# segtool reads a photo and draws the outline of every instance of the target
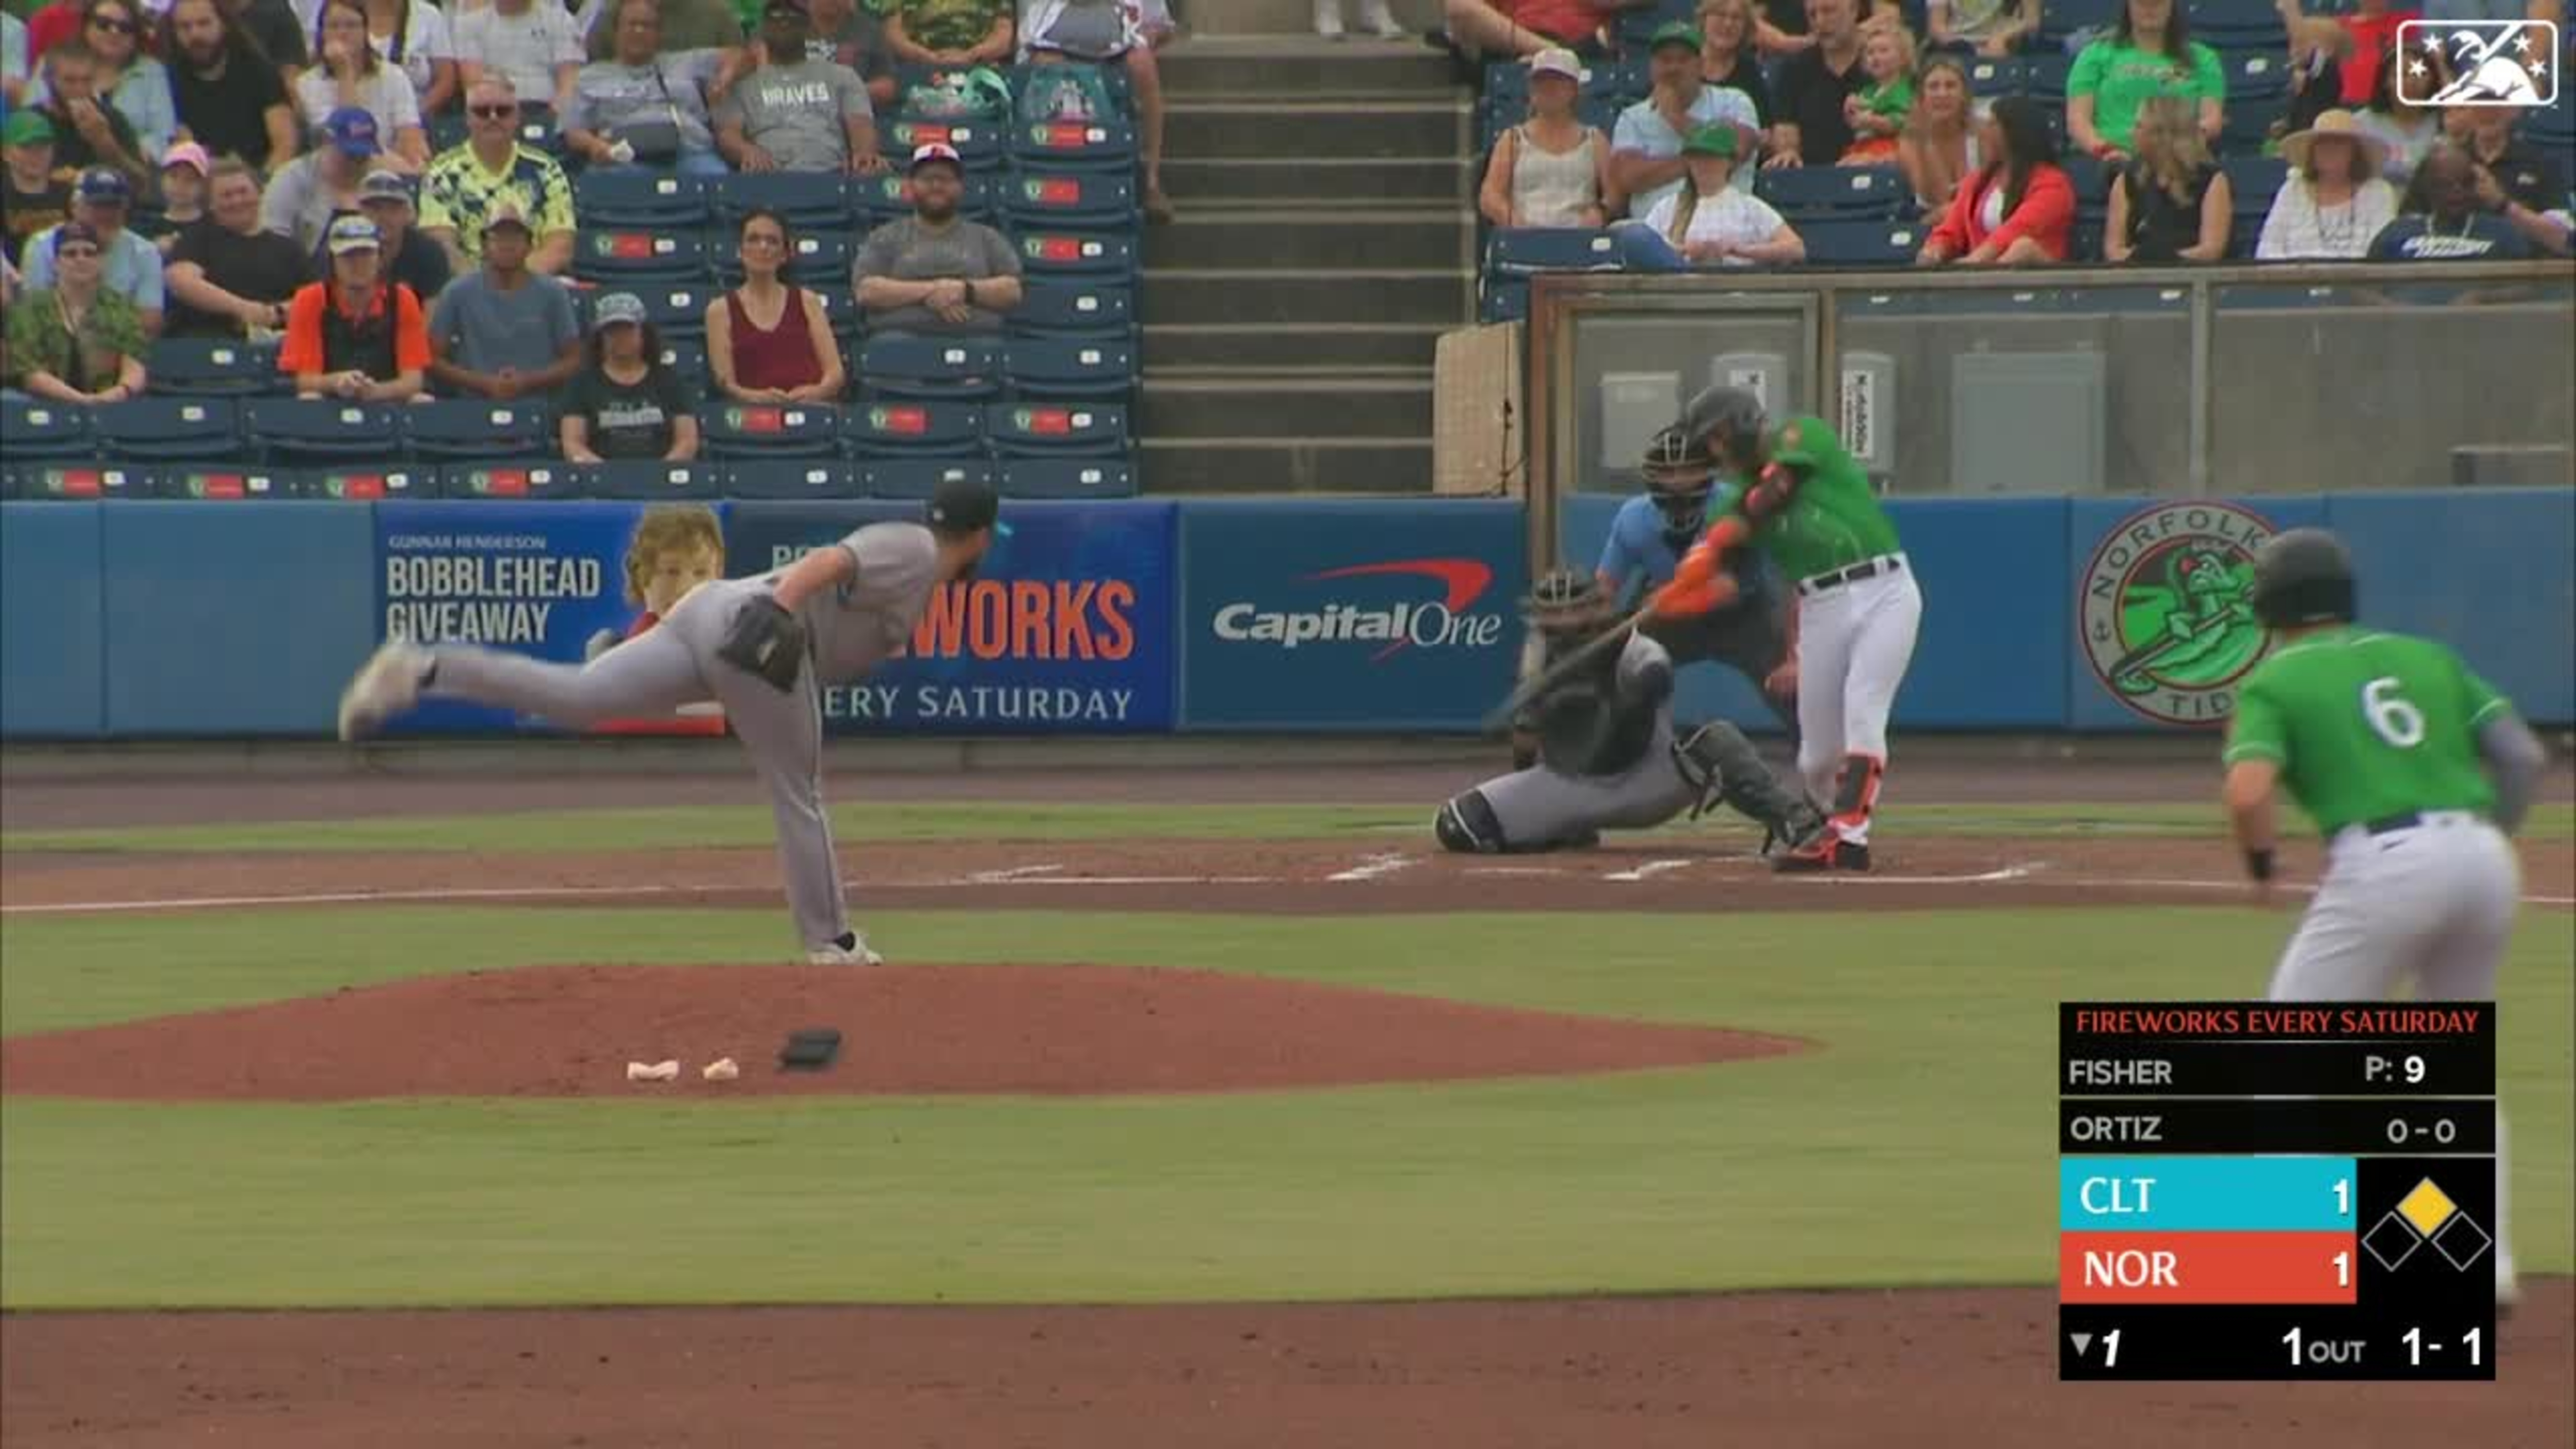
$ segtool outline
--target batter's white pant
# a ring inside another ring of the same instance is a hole
[[[1837,773],[1848,755],[1866,755],[1884,763],[1888,754],[1887,723],[1896,693],[1909,666],[1918,631],[1923,601],[1910,564],[1897,554],[1898,569],[1810,594],[1802,583],[1799,590],[1798,770],[1811,796],[1833,809]],[[1869,818],[1865,813],[1856,822],[1836,821],[1842,838],[1855,844],[1867,843]]]
[[[658,625],[581,665],[549,662],[518,654],[466,645],[439,645],[430,651],[437,665],[427,694],[509,708],[573,728],[611,719],[665,714],[713,698],[721,703],[771,799],[788,901],[803,943],[810,950],[833,943],[850,929],[820,778],[821,704],[810,662],[793,691],[783,692],[715,656],[730,626],[747,599],[766,590],[758,579],[712,582],[692,592]]]
[[[2460,812],[2435,812],[2415,827],[2374,835],[2356,826],[2341,831],[2330,841],[2326,874],[2278,964],[2268,996],[2275,1001],[2383,1000],[2407,977],[2424,1000],[2493,1001],[2520,893],[2518,858],[2504,834],[2479,816]],[[2507,1225],[2507,1158],[2504,1119],[2499,1106],[2496,1121],[2496,1275],[2500,1286],[2512,1283],[2514,1268]]]

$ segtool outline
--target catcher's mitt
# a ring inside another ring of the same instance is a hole
[[[800,621],[768,595],[756,595],[745,602],[716,652],[718,657],[786,693],[794,688],[806,654],[806,631]]]

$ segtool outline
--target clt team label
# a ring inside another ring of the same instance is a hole
[[[2253,555],[2277,530],[2267,518],[2244,507],[2217,501],[2157,504],[2132,514],[2104,534],[2081,574],[2077,604],[2082,647],[2098,680],[2126,709],[2154,721],[2185,726],[2220,727],[2233,713],[2236,683],[2268,653],[2269,638],[2252,609]]]

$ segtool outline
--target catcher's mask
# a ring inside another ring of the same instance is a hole
[[[1667,534],[1677,537],[1696,535],[1704,525],[1708,502],[1714,491],[1714,462],[1699,450],[1694,440],[1678,428],[1665,428],[1651,439],[1640,467]]]
[[[1543,574],[1536,582],[1525,604],[1525,614],[1533,626],[1552,637],[1579,637],[1594,633],[1611,623],[1612,604],[1594,577],[1562,566]]]
[[[2254,561],[2253,608],[2260,622],[2273,628],[2350,621],[2356,616],[2356,589],[2352,557],[2339,539],[2323,529],[2297,528],[2276,535],[2258,550]]]

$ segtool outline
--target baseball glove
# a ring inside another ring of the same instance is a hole
[[[783,693],[793,691],[806,654],[806,632],[800,620],[770,597],[761,594],[746,601],[716,652],[718,657],[761,679]]]

